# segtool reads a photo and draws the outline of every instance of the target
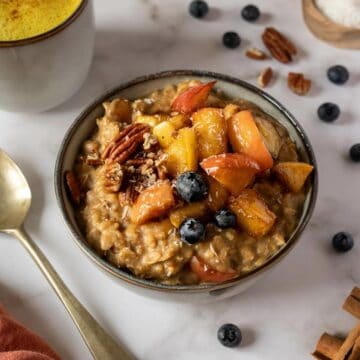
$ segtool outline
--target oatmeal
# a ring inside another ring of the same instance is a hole
[[[73,170],[67,173],[66,180],[76,211],[78,221],[90,246],[111,263],[140,277],[168,284],[195,284],[205,282],[222,282],[256,269],[284,246],[298,223],[306,195],[306,180],[312,170],[312,166],[301,161],[296,147],[285,128],[253,104],[243,100],[230,100],[213,90],[214,82],[204,84],[198,81],[185,81],[154,92],[144,99],[127,100],[120,98],[104,103],[104,116],[97,120],[97,126],[91,137],[84,142]]]

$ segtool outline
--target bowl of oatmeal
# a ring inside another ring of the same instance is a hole
[[[165,72],[139,78],[120,86],[98,99],[77,118],[66,134],[57,161],[55,173],[55,184],[58,201],[67,225],[81,249],[102,268],[133,287],[179,293],[196,293],[200,296],[227,296],[240,292],[281,259],[292,249],[309,220],[316,200],[317,184],[316,162],[310,143],[300,125],[286,109],[270,96],[255,87],[240,80],[216,73],[189,70]]]

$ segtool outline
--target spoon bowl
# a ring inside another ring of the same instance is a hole
[[[0,231],[7,231],[18,228],[23,224],[31,204],[31,191],[28,182],[18,167],[4,151],[0,149],[0,200]]]

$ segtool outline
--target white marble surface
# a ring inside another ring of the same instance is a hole
[[[187,14],[187,1],[133,0],[95,0],[97,31],[95,59],[86,84],[70,101],[51,111],[37,115],[1,113],[0,145],[19,163],[28,178],[34,195],[34,204],[27,223],[28,229],[72,290],[111,334],[126,344],[141,359],[191,360],[266,359],[287,359],[300,360],[307,359],[322,331],[341,332],[351,328],[353,321],[350,316],[341,311],[341,304],[352,287],[360,282],[360,218],[359,191],[360,167],[347,161],[346,156],[350,144],[360,141],[360,93],[359,52],[334,49],[313,38],[302,23],[300,1],[272,0],[255,0],[265,15],[258,24],[247,24],[239,16],[240,10],[248,1],[209,1],[214,8],[208,20],[198,21]],[[269,60],[277,73],[277,80],[268,91],[286,105],[302,123],[313,143],[319,164],[320,190],[316,211],[298,246],[279,266],[243,295],[215,304],[203,305],[164,303],[135,295],[101,272],[80,252],[65,228],[55,200],[53,184],[53,167],[61,139],[74,118],[93,98],[112,86],[139,75],[167,69],[196,68],[228,73],[253,83],[264,64],[250,61],[243,56],[248,44],[261,45],[259,38],[264,25],[274,25],[291,36],[301,49],[299,58],[290,67]],[[91,359],[88,352],[68,315],[30,258],[16,241],[0,235],[0,300],[16,318],[42,335],[66,359]],[[234,322],[244,330],[244,345],[234,350],[225,349],[216,340],[217,327],[225,322]],[[303,99],[287,91],[285,78],[288,70],[305,72],[314,82],[313,91]],[[343,229],[352,232],[357,242],[352,252],[342,255],[335,254],[330,248],[330,239],[334,233]],[[320,122],[316,115],[317,106],[324,101],[336,101],[342,108],[341,119],[330,125]],[[343,63],[351,71],[351,80],[343,87],[332,85],[325,77],[326,68],[333,63]],[[237,30],[243,38],[241,49],[227,50],[221,44],[222,33],[228,30]]]

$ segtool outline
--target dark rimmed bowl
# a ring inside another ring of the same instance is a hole
[[[119,86],[102,96],[86,108],[74,122],[66,134],[59,151],[55,171],[55,188],[58,203],[66,223],[80,249],[101,268],[121,280],[123,284],[127,284],[132,288],[155,296],[156,291],[164,294],[168,298],[181,298],[187,294],[190,299],[208,299],[229,297],[243,291],[265,272],[279,262],[296,244],[310,219],[315,205],[318,185],[318,177],[316,169],[316,161],[310,142],[301,126],[293,116],[276,100],[261,90],[241,80],[226,75],[205,71],[178,70],[163,72],[134,79]],[[94,121],[103,114],[102,102],[119,96],[131,99],[144,97],[168,84],[179,82],[186,79],[199,79],[203,81],[217,80],[216,88],[222,90],[229,98],[242,98],[252,102],[261,107],[263,111],[279,121],[288,131],[291,137],[297,146],[303,161],[312,164],[315,168],[310,181],[303,211],[298,224],[285,246],[258,268],[233,280],[218,284],[206,284],[183,286],[174,286],[161,284],[148,280],[141,279],[113,265],[101,257],[88,245],[75,220],[73,208],[67,197],[64,181],[64,173],[73,167],[74,162],[82,143],[92,132],[96,125]]]

